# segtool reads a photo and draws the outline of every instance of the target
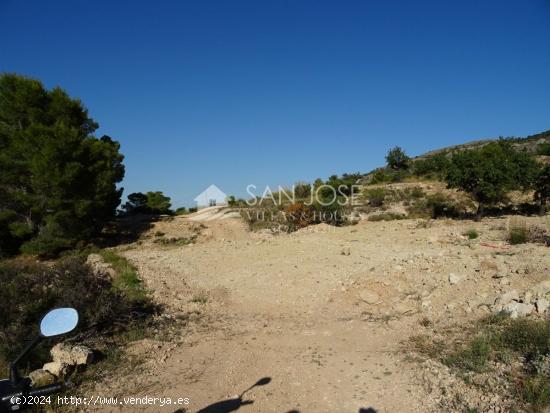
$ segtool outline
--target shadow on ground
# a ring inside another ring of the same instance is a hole
[[[214,403],[198,411],[197,413],[227,413],[232,412],[237,410],[244,405],[252,404],[255,402],[252,400],[244,400],[243,398],[245,394],[253,388],[259,386],[268,385],[271,381],[271,377],[264,377],[248,388],[241,393],[237,398],[233,399],[229,399]]]

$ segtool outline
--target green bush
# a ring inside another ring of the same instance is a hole
[[[446,177],[446,181],[449,188],[455,188],[469,193],[478,204],[477,218],[481,219],[486,205],[493,205],[504,200],[509,191],[520,189],[524,190],[532,187],[538,168],[536,162],[528,154],[516,151],[509,141],[503,140],[490,143],[479,149],[462,151],[454,154]]]
[[[491,348],[489,341],[485,337],[481,336],[473,339],[468,345],[454,353],[445,359],[445,364],[451,367],[455,367],[463,370],[479,372],[485,370],[487,362],[490,356]]]
[[[401,220],[407,218],[407,216],[405,215],[396,213],[388,212],[389,213],[384,213],[380,214],[372,215],[368,217],[368,221],[375,222],[384,221]]]
[[[56,307],[74,307],[79,311],[80,319],[78,331],[99,332],[112,329],[114,324],[125,325],[131,320],[142,315],[150,314],[154,310],[134,272],[127,268],[123,269],[125,260],[121,258],[116,258],[117,262],[114,267],[118,275],[112,280],[94,275],[90,268],[86,265],[83,257],[70,256],[63,259],[54,265],[39,264],[20,261],[7,261],[0,264],[0,315],[0,364],[5,363],[16,355],[21,350],[21,346],[36,334],[40,318],[50,309]],[[37,351],[32,354],[31,364],[43,362],[44,352]]]
[[[414,161],[413,166],[413,171],[414,175],[421,176],[434,179],[443,179],[446,175],[448,171],[451,162],[449,158],[443,153],[433,155],[425,158]]]
[[[385,189],[383,188],[374,188],[376,189],[371,189],[367,190],[366,195],[367,200],[369,201],[369,205],[373,207],[379,207],[383,205],[385,199],[386,193]]]
[[[539,144],[537,148],[537,154],[539,155],[546,156],[550,156],[550,143],[541,143],[543,144]]]
[[[469,339],[463,344],[459,346],[448,345],[444,342],[434,340],[426,336],[415,337],[411,340],[418,352],[432,358],[438,359],[445,364],[461,372],[469,372],[499,375],[499,379],[508,381],[505,387],[513,390],[510,394],[523,403],[521,411],[545,411],[550,405],[550,379],[549,375],[550,339],[550,320],[516,319],[510,319],[506,313],[500,313],[489,316],[475,325],[470,333],[475,335],[473,339]],[[500,373],[491,371],[494,363],[507,364],[510,372],[504,375]]]
[[[479,237],[479,233],[474,229],[470,229],[464,234],[471,240],[476,239]]]
[[[410,159],[403,150],[403,149],[397,146],[388,151],[385,159],[389,168],[394,169],[392,170],[400,171],[408,169],[411,160]]]
[[[509,224],[508,233],[508,240],[512,245],[516,245],[525,243],[529,241],[529,231],[525,223],[520,221],[514,221]]]

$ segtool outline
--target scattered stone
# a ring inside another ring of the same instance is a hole
[[[50,372],[46,370],[42,369],[33,370],[29,375],[30,380],[33,387],[38,387],[50,385],[56,381],[56,377]]]
[[[368,304],[376,304],[380,302],[380,298],[378,294],[370,290],[364,290],[359,293],[359,295],[361,299],[362,300]]]
[[[516,290],[512,290],[506,293],[505,293],[498,297],[495,301],[495,307],[501,306],[499,307],[501,307],[498,311],[502,310],[502,307],[512,301],[519,301],[519,294]]]
[[[546,296],[546,295],[550,293],[550,280],[545,280],[531,288],[532,293],[538,298],[542,298]]]
[[[520,317],[524,317],[534,312],[535,308],[533,305],[529,304],[512,301],[504,306],[502,310],[510,314],[510,317],[514,319]]]
[[[62,343],[58,343],[51,349],[51,353],[52,357],[55,362],[60,362],[69,365],[86,365],[90,364],[93,360],[93,351],[86,347],[81,345],[72,346],[68,344]]]
[[[457,275],[453,273],[450,273],[449,276],[449,283],[452,285],[454,285],[460,282],[461,278]]]
[[[503,277],[504,278],[501,278],[499,283],[501,284],[499,285],[505,286],[510,285],[510,279],[507,277]]]
[[[535,305],[538,313],[541,314],[543,314],[550,306],[550,302],[547,300],[542,298],[535,301]]]
[[[45,370],[53,375],[57,377],[62,377],[68,374],[71,366],[65,363],[63,363],[58,361],[55,361],[44,364],[42,369]]]

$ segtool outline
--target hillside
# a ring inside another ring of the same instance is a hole
[[[505,138],[512,140],[515,148],[520,151],[525,151],[529,153],[535,154],[540,145],[550,143],[550,130],[548,130],[543,132],[525,137],[511,137]],[[427,152],[416,157],[413,159],[424,159],[428,157],[442,153],[452,153],[452,152],[479,148],[491,142],[496,141],[502,137],[490,139],[476,140],[457,145],[442,148]]]

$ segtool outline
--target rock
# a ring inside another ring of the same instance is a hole
[[[542,298],[546,296],[546,295],[550,293],[550,280],[545,280],[531,288],[532,293],[538,298]]]
[[[519,294],[516,290],[512,290],[506,293],[505,293],[498,297],[495,301],[495,306],[501,306],[501,307],[511,302],[512,301],[519,301]]]
[[[58,343],[51,349],[51,353],[52,357],[55,362],[60,362],[69,365],[86,365],[90,364],[93,360],[93,352],[88,348],[84,346],[78,345],[73,346],[66,344],[62,343]]]
[[[62,377],[66,375],[70,370],[70,365],[58,361],[55,361],[44,364],[42,369],[45,370],[53,375],[57,377]]]
[[[541,314],[545,312],[550,306],[550,302],[547,300],[542,298],[535,301],[535,305],[538,313]]]
[[[348,247],[341,249],[341,255],[348,256],[351,254],[350,248]]]
[[[112,278],[116,275],[116,271],[112,268],[111,264],[105,262],[102,256],[98,254],[90,254],[87,258],[86,263],[91,269],[93,274],[99,277],[105,277]]]
[[[452,285],[454,285],[458,283],[461,279],[459,276],[453,273],[450,273],[449,276],[449,283]]]
[[[368,304],[376,304],[380,302],[380,298],[378,294],[370,290],[364,290],[359,293],[359,297],[365,302]]]
[[[500,282],[499,280],[500,285],[505,286],[510,285],[510,281],[508,277],[504,277],[500,279]]]
[[[33,370],[29,375],[30,380],[33,387],[39,387],[53,384],[56,380],[56,377],[50,372],[46,370],[42,369]]]
[[[529,304],[512,301],[503,307],[503,311],[508,312],[511,318],[515,318],[522,317],[526,316],[532,313],[535,309],[533,305]]]

